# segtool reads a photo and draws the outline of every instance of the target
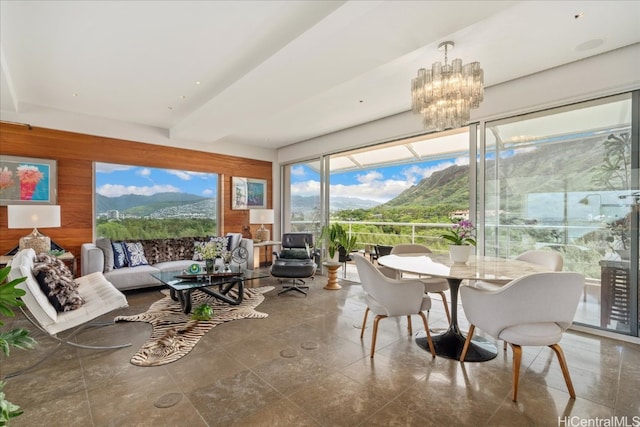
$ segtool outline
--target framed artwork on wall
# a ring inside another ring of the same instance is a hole
[[[56,204],[57,198],[57,172],[55,160],[0,155],[0,205],[29,204]]]
[[[232,209],[237,210],[255,208],[267,208],[267,180],[236,177],[232,177],[232,186],[231,191],[232,205]]]

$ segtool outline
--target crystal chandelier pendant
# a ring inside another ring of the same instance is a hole
[[[466,125],[470,118],[470,109],[479,107],[484,95],[484,78],[482,69],[478,61],[463,65],[462,59],[454,59],[449,65],[448,60],[448,48],[453,48],[454,44],[451,40],[439,44],[439,49],[444,48],[445,54],[444,65],[439,62],[434,63],[429,71],[423,68],[418,70],[417,77],[412,80],[412,111],[423,116],[424,129],[431,131],[439,131],[461,127]]]

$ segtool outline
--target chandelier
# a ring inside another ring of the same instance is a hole
[[[453,48],[454,42],[446,41],[437,46],[440,50],[444,47],[445,57],[444,66],[439,62],[435,62],[429,71],[423,68],[419,69],[417,77],[412,80],[412,111],[423,116],[424,129],[438,131],[465,126],[470,118],[470,109],[478,107],[483,98],[484,93],[483,72],[478,61],[463,65],[461,59],[454,59],[449,66],[448,61],[448,48]]]

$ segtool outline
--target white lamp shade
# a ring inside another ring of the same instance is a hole
[[[250,224],[274,224],[274,209],[250,209]]]
[[[44,228],[61,227],[60,205],[7,205],[8,229],[33,228]]]

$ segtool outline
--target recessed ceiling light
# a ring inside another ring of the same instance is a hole
[[[173,107],[169,106],[171,107],[168,107],[169,110],[173,110]]]
[[[196,81],[195,83],[196,85],[200,85],[202,83],[200,81]]]
[[[576,20],[581,18],[584,17],[584,12],[580,12],[574,15],[574,19],[576,19]]]
[[[185,97],[187,96],[183,95],[179,98],[183,100],[187,98]]]
[[[77,97],[80,95],[77,93],[73,93],[72,97],[73,95],[73,97]]]

